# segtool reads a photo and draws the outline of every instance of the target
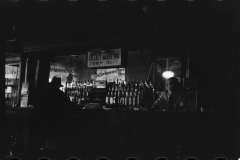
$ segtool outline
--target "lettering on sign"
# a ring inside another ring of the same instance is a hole
[[[56,67],[51,67],[50,72],[54,72],[63,73],[71,73],[69,72],[74,73],[75,73],[75,71],[71,69],[67,68],[63,69],[55,68]]]
[[[113,49],[115,50],[106,51],[102,50],[104,51],[92,52],[88,52],[88,56],[87,65],[89,67],[99,67],[110,66],[114,66],[121,65],[121,49]]]

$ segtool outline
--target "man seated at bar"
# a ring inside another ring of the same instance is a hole
[[[188,100],[187,95],[185,92],[180,89],[178,80],[176,77],[172,77],[167,80],[168,84],[168,90],[164,91],[159,93],[159,97],[154,103],[152,107],[152,110],[161,111],[175,112],[179,112],[188,111]]]

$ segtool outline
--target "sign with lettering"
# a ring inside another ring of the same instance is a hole
[[[121,64],[121,49],[115,49],[111,50],[100,50],[92,51],[88,52],[87,57],[87,66],[88,68],[101,67],[116,66],[120,66]]]
[[[117,82],[117,78],[118,80],[122,79],[120,80],[125,80],[125,68],[112,68],[110,69],[97,69],[97,76],[96,80],[98,81],[102,81],[102,80],[104,81],[113,82],[113,81]]]

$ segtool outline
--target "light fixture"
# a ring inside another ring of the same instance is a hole
[[[170,71],[165,71],[164,73],[163,71],[162,77],[166,79],[170,78],[174,76],[174,72]]]

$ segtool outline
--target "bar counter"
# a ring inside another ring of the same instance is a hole
[[[91,152],[91,155],[110,157],[121,157],[134,156],[140,159],[155,159],[162,156],[169,157],[176,156],[180,147],[182,157],[187,157],[191,156],[201,158],[210,158],[215,156],[232,157],[239,156],[239,124],[239,113],[189,113],[185,112],[175,113],[135,110],[118,110],[86,109],[74,108],[76,109],[65,117],[61,117],[60,119],[52,123],[54,126],[59,145],[82,149],[81,155],[87,157],[87,153]],[[35,153],[43,143],[45,139],[42,139],[44,132],[41,127],[43,125],[41,119],[35,117],[35,114],[32,113],[33,109],[7,109],[7,124],[12,123],[12,127],[15,122],[15,127],[25,129],[29,129],[29,136],[25,145],[32,149]],[[62,154],[67,150],[61,151],[57,150]]]

